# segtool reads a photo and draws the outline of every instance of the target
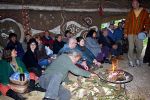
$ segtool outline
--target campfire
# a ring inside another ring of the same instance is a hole
[[[95,76],[91,78],[83,78],[81,77],[73,82],[69,84],[63,84],[64,87],[71,91],[72,96],[72,100],[106,100],[106,99],[113,100],[126,100],[127,97],[126,92],[125,84],[131,81],[132,81],[133,77],[131,74],[125,71],[119,69],[118,65],[118,61],[117,59],[113,59],[111,68],[106,70],[105,67],[102,69],[100,68],[94,71],[93,73],[95,73],[100,77]],[[74,77],[69,77],[72,78]]]
[[[122,81],[126,80],[125,74],[124,71],[119,70],[117,69],[118,67],[118,60],[114,58],[113,60],[112,58],[112,66],[111,70],[108,70],[108,75],[107,80],[110,81]]]
[[[102,80],[112,83],[117,84],[121,84],[126,83],[132,81],[133,77],[131,74],[125,71],[118,68],[118,60],[114,58],[113,60],[112,58],[112,63],[111,68],[106,70],[107,71],[101,72],[100,71],[99,76]]]

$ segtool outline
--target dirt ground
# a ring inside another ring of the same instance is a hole
[[[129,95],[130,96],[130,100],[150,100],[150,77],[149,79],[150,75],[150,67],[146,64],[142,64],[142,66],[140,67],[129,67],[128,64],[127,58],[127,54],[125,54],[124,57],[126,59],[122,60],[119,60],[118,65],[119,68],[124,70],[127,71],[134,76],[133,81],[130,81],[132,82],[126,84],[127,91],[127,95]],[[32,92],[27,94],[23,95],[29,99],[26,100],[42,100],[43,96],[44,98],[44,93],[35,91]],[[2,96],[1,95],[0,100],[13,100],[7,97]],[[104,68],[107,68],[111,66],[110,64],[103,64]]]

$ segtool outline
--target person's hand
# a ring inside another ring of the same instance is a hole
[[[115,43],[112,47],[113,49],[117,49],[118,47]]]
[[[87,66],[83,66],[85,70],[89,70],[89,67]]]
[[[149,32],[145,31],[143,32],[147,34]]]
[[[97,61],[95,58],[93,61],[94,65]]]
[[[103,44],[101,42],[100,47],[101,48],[102,48]]]
[[[89,70],[89,68],[86,63],[86,61],[84,61],[80,64],[84,67],[85,70]]]
[[[94,58],[93,62],[95,65],[100,66],[102,64],[99,62],[95,59]]]
[[[127,38],[129,36],[126,34],[124,34],[124,38]]]
[[[91,73],[91,77],[94,77],[98,75],[95,74]]]
[[[102,63],[98,62],[94,64],[98,66],[98,67],[102,65],[100,64]]]
[[[49,64],[53,61],[52,60],[51,58],[48,58],[48,62]]]

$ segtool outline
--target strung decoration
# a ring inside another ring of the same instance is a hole
[[[102,14],[104,14],[102,5],[103,4],[99,5],[99,15],[102,16],[104,15]]]
[[[101,17],[102,15],[103,17],[104,13],[103,9],[105,0],[100,0],[100,3],[98,8],[98,12]]]
[[[30,30],[31,30],[30,24],[29,11],[26,7],[22,6],[22,18],[23,22],[24,34],[30,34]]]

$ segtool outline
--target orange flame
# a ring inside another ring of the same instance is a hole
[[[118,60],[114,58],[113,60],[112,58],[112,72],[114,72],[117,68],[118,64]]]

